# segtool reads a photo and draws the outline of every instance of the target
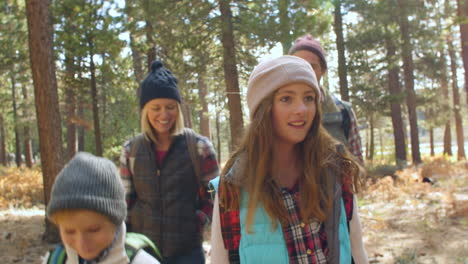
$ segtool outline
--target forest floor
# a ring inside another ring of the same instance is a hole
[[[394,173],[384,173],[385,169],[375,169],[369,177],[364,191],[359,195],[360,215],[363,228],[365,245],[371,263],[468,263],[468,162],[449,162],[442,158],[426,160],[422,166],[408,168]],[[44,206],[42,200],[42,180],[40,172],[35,170],[0,167],[0,262],[5,264],[22,263],[41,263],[41,256],[55,245],[42,241],[44,229]],[[422,182],[424,176],[432,180],[433,184]]]

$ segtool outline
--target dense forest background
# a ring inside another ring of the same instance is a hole
[[[330,67],[323,84],[343,99],[351,102],[358,117],[367,164],[380,163],[393,164],[399,167],[422,162],[421,155],[443,154],[460,160],[465,159],[465,146],[468,78],[468,0],[296,0],[220,1],[210,0],[63,0],[59,1],[37,0],[3,0],[0,4],[0,164],[32,167],[41,158],[46,192],[58,170],[76,151],[86,151],[117,160],[123,142],[139,132],[139,112],[137,100],[137,88],[153,60],[160,59],[177,76],[184,99],[183,109],[186,124],[212,140],[222,162],[238,142],[244,127],[248,125],[248,114],[245,104],[246,81],[254,66],[264,57],[286,53],[296,38],[308,33],[319,39],[327,50]]]

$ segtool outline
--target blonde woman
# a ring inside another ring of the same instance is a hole
[[[220,177],[211,181],[216,191],[212,229],[212,264],[232,263],[351,263],[353,257],[356,263],[367,263],[367,257],[363,247],[356,201],[352,194],[359,186],[359,166],[345,149],[325,131],[321,124],[320,92],[316,77],[309,63],[302,59],[294,56],[284,56],[260,63],[253,71],[248,81],[247,102],[250,112],[251,123],[239,148],[228,161]]]
[[[120,160],[121,164],[121,176],[125,186],[128,209],[127,225],[131,231],[143,233],[153,240],[163,255],[163,263],[173,264],[192,263],[206,263],[202,246],[202,226],[211,221],[212,205],[211,197],[207,191],[207,182],[218,175],[218,166],[214,150],[208,139],[184,128],[181,107],[182,100],[175,76],[158,61],[154,61],[151,67],[151,71],[141,84],[139,94],[142,133],[124,144]],[[191,153],[190,148],[196,150],[195,159]]]

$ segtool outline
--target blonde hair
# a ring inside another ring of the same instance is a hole
[[[89,212],[93,212],[97,214],[101,215],[106,218],[109,222],[116,226],[109,217],[101,213],[94,210],[83,208],[79,208],[73,209],[75,208],[71,209],[65,209],[59,210],[55,212],[47,218],[51,221],[51,222],[57,226],[59,226],[61,221],[61,219],[73,217],[77,214],[87,211]]]
[[[141,130],[144,135],[146,139],[153,141],[154,143],[158,142],[157,137],[157,133],[152,126],[148,119],[148,110],[149,104],[145,104],[141,112],[140,121]],[[179,102],[177,102],[177,106],[178,112],[174,126],[170,129],[171,136],[175,136],[178,135],[183,134],[184,126],[184,120],[182,111],[181,106]]]
[[[274,229],[278,219],[283,226],[289,221],[289,215],[283,203],[281,191],[271,176],[273,145],[274,138],[271,114],[274,92],[262,101],[253,115],[251,124],[247,129],[244,137],[239,147],[228,160],[221,174],[221,190],[219,198],[220,204],[227,211],[239,209],[241,187],[249,194],[246,222],[247,232],[251,232],[251,228],[253,224],[255,212],[259,204],[263,205],[267,213],[273,221]],[[321,124],[321,109],[318,95],[315,99],[317,111],[311,127],[306,137],[299,147],[302,166],[304,171],[298,181],[299,185],[299,204],[302,221],[308,223],[313,217],[321,221],[326,220],[327,214],[332,205],[332,195],[330,191],[331,183],[326,175],[330,168],[341,182],[345,176],[350,176],[353,184],[353,191],[357,191],[360,185],[359,176],[359,166],[350,155],[348,151],[340,153],[335,146],[339,143],[328,134]],[[240,187],[226,181],[224,177],[238,158],[244,158],[243,162],[244,166],[235,177],[239,177]]]

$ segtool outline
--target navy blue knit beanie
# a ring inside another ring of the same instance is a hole
[[[178,88],[177,84],[177,80],[173,74],[165,67],[161,61],[156,60],[152,63],[151,67],[151,71],[143,81],[140,86],[139,96],[140,104],[140,110],[144,108],[145,104],[153,99],[158,98],[168,98],[173,99],[181,103],[181,95]]]

